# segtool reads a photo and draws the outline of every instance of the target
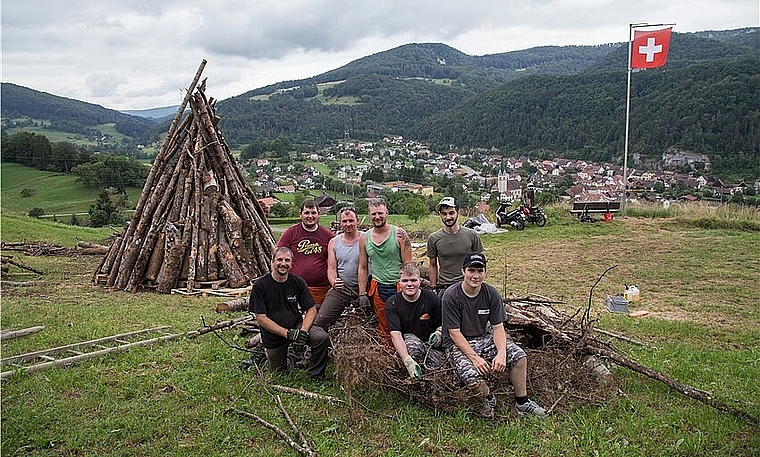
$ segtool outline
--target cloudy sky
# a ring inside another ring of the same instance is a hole
[[[760,25],[758,0],[363,0],[2,0],[2,81],[115,109],[142,109],[179,104],[202,59],[209,61],[202,75],[208,78],[207,94],[220,100],[276,82],[313,76],[346,64],[358,58],[413,42],[442,42],[473,56],[524,49],[542,45],[598,44],[627,41],[629,22],[675,23],[674,32],[732,29]]]

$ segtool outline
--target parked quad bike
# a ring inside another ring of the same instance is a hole
[[[547,221],[544,211],[538,206],[530,206],[524,205],[520,208],[523,213],[523,216],[526,222],[530,222],[535,224],[540,227],[545,226]]]
[[[525,222],[521,208],[516,208],[508,211],[508,204],[505,202],[501,202],[496,212],[496,227],[509,226],[517,230],[523,230],[525,226]]]

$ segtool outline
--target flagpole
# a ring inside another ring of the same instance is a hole
[[[626,113],[625,128],[624,151],[623,180],[623,189],[621,201],[621,214],[624,218],[626,216],[627,198],[627,170],[629,139],[630,119],[631,85],[631,78],[632,70],[631,66],[632,52],[632,36],[633,28],[637,26],[646,26],[646,23],[629,23],[628,54],[627,79]]]
[[[627,168],[629,144],[630,118],[631,86],[632,62],[633,29],[639,27],[649,27],[672,26],[676,23],[647,24],[649,23],[629,23],[628,54],[627,81],[626,113],[624,149],[623,184],[623,192],[621,202],[621,215],[626,217],[628,172]]]

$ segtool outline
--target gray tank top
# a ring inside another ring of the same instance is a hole
[[[348,286],[354,287],[358,286],[359,243],[358,238],[355,244],[349,245],[343,243],[342,236],[338,236],[335,240],[334,247],[333,245],[336,260],[337,274]]]

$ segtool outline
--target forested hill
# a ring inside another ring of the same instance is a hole
[[[497,146],[504,150],[551,156],[565,150],[564,156],[602,161],[621,161],[624,147],[626,80],[625,71],[565,76],[538,76],[527,78],[496,88],[462,103],[456,110],[431,117],[418,125],[415,134],[440,144],[458,143],[481,147]],[[671,70],[638,72],[632,75],[630,153],[641,155],[641,161],[657,161],[669,147],[708,154],[717,169],[752,172],[747,176],[760,176],[759,144],[760,140],[760,78],[757,59],[732,59],[719,62],[705,62]]]
[[[417,44],[407,45],[360,59],[345,66],[307,80],[284,82],[222,101],[217,105],[228,140],[244,143],[284,135],[293,140],[323,141],[342,138],[346,130],[355,139],[371,139],[395,133],[431,143],[436,147],[496,147],[506,154],[520,153],[621,162],[623,148],[626,91],[627,43],[594,47],[551,47],[478,57],[468,56],[442,44]],[[673,35],[667,64],[659,69],[634,72],[632,79],[631,132],[631,152],[645,160],[656,159],[671,147],[709,154],[717,171],[725,167],[744,170],[743,176],[756,178],[760,173],[760,89],[759,28]],[[288,87],[298,87],[293,90],[273,92]]]
[[[587,46],[546,46],[504,53],[480,56],[470,56],[447,45],[439,43],[425,43],[421,44],[408,44],[361,58],[341,67],[307,79],[286,81],[252,90],[238,96],[245,99],[259,95],[267,95],[281,89],[345,80],[355,77],[374,75],[403,79],[412,78],[449,79],[475,93],[481,92],[495,85],[530,74],[562,74],[576,72],[593,64],[617,46],[615,45]]]
[[[15,118],[26,118],[50,121],[49,129],[74,133],[87,134],[93,127],[103,124],[113,123],[117,132],[135,138],[145,134],[156,123],[151,120],[129,115],[97,105],[54,95],[9,83],[2,83],[0,88],[2,101],[2,117],[7,120]]]

